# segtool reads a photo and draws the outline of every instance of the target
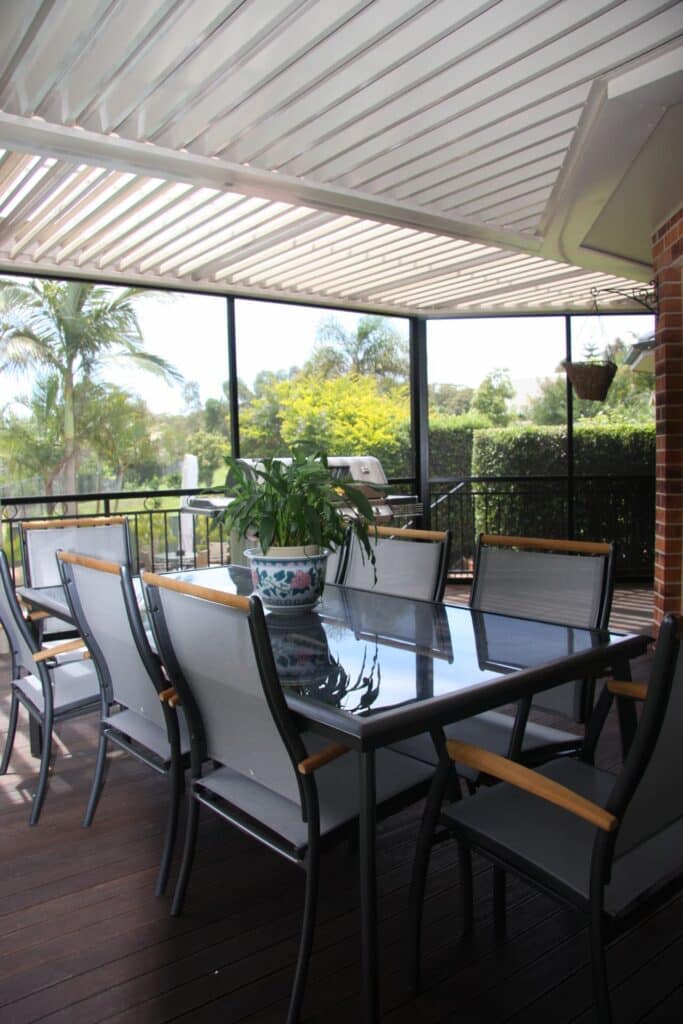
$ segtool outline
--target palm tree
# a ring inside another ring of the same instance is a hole
[[[63,472],[65,492],[75,494],[78,456],[75,404],[75,387],[78,382],[96,379],[108,359],[126,357],[142,368],[160,375],[170,381],[179,381],[183,378],[166,360],[145,351],[133,299],[145,292],[134,288],[114,289],[81,282],[28,279],[0,281],[0,370],[18,373],[33,368],[58,380],[63,419]]]

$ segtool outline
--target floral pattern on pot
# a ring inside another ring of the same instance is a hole
[[[266,608],[272,611],[299,611],[313,608],[321,597],[324,585],[327,559],[329,553],[327,549],[317,554],[295,555],[264,555],[259,548],[247,549],[245,554],[249,561],[254,588],[261,598]]]

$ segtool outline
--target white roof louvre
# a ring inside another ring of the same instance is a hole
[[[318,0],[278,5],[259,0],[158,0],[142,5],[132,0],[26,0],[8,5],[0,47],[0,271],[41,273],[306,301],[411,314],[591,309],[591,288],[616,288],[601,295],[600,306],[639,309],[628,295],[651,277],[650,234],[680,205],[683,147],[683,0],[439,0]]]

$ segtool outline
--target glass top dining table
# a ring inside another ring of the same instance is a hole
[[[276,665],[289,705],[306,726],[357,751],[360,761],[360,824],[361,934],[363,985],[363,1017],[366,1022],[378,1020],[377,962],[378,952],[375,854],[375,750],[393,742],[431,730],[434,735],[442,726],[583,676],[598,676],[610,670],[622,678],[629,678],[629,660],[643,654],[650,638],[478,612],[465,607],[424,602],[327,584],[316,610],[300,613],[266,615]],[[249,569],[237,565],[172,572],[170,576],[206,587],[248,596],[253,592]],[[34,607],[68,619],[68,606],[60,587],[18,589],[19,594]],[[140,580],[135,580],[142,609],[145,605]]]

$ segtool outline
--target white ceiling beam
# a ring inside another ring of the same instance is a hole
[[[126,140],[80,129],[48,124],[36,118],[23,118],[0,111],[0,147],[30,153],[38,153],[78,163],[85,162],[119,170],[238,192],[248,195],[326,210],[494,245],[519,251],[538,252],[541,241],[430,212],[420,207],[385,200],[355,191],[310,183],[297,178],[245,167],[217,159],[163,149],[153,145]]]

